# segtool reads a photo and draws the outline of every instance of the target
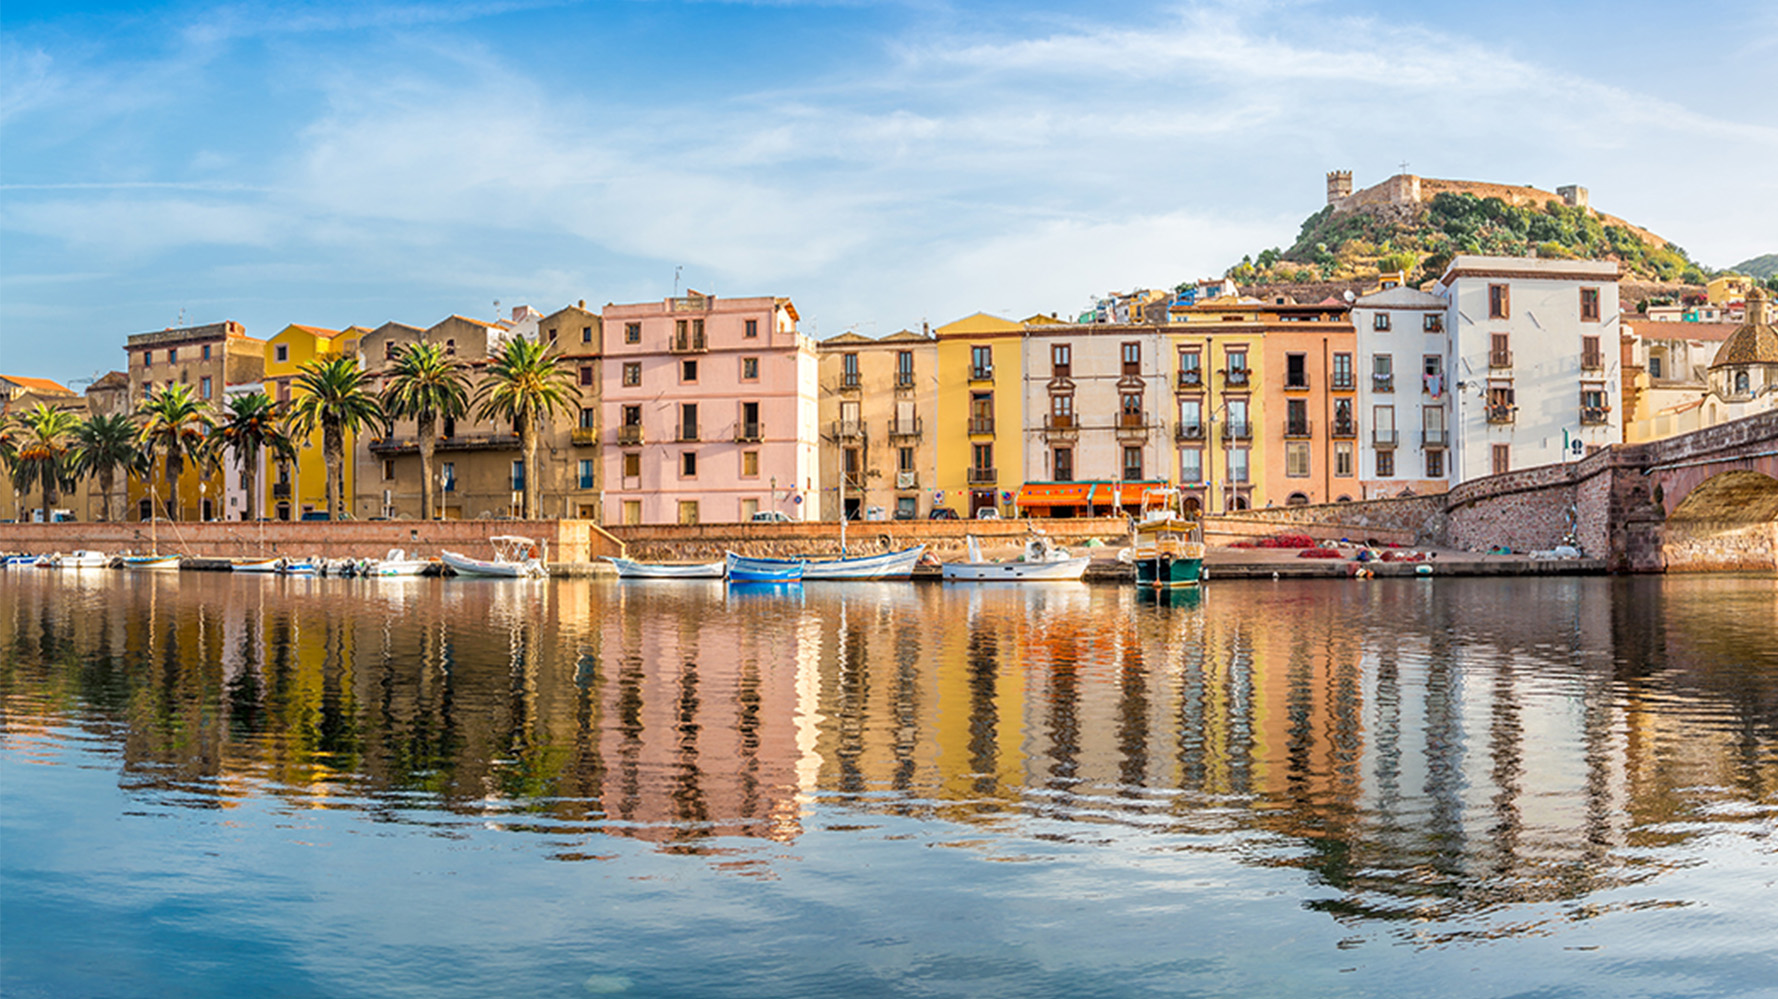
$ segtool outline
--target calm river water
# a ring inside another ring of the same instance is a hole
[[[810,585],[783,589],[593,581],[315,580],[184,574],[13,570],[0,583],[0,990],[10,999],[34,996],[1744,996],[1778,989],[1778,579],[1745,577],[1217,582],[1168,606],[1103,586]]]

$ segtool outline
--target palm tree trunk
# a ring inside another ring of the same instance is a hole
[[[242,452],[240,460],[246,501],[244,508],[244,520],[252,521],[257,519],[257,469],[258,459],[257,448],[249,448]]]
[[[521,446],[523,451],[525,480],[523,494],[524,507],[522,515],[524,519],[538,519],[537,498],[537,484],[535,472],[535,451],[536,447],[535,432],[532,418],[525,418],[520,425]]]
[[[51,509],[56,495],[54,487],[53,472],[46,469],[42,487],[42,500],[41,523],[51,523]]]
[[[114,483],[114,474],[112,466],[106,465],[97,470],[102,499],[101,508],[101,521],[109,523],[112,519],[111,513],[112,491]]]
[[[176,522],[181,520],[182,508],[179,492],[179,485],[183,470],[183,458],[176,452],[169,452],[166,462],[170,487],[170,505],[171,519]],[[156,511],[156,516],[160,515],[161,511]]]
[[[436,419],[430,411],[418,415],[417,424],[418,445],[421,468],[421,520],[430,520],[434,518],[433,473],[433,462],[436,440]]]
[[[339,520],[343,513],[341,494],[343,490],[343,436],[338,422],[329,420],[324,422],[324,459],[326,466],[326,502],[330,520]]]

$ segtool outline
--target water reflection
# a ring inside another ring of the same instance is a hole
[[[1653,876],[1675,861],[1668,849],[1715,829],[1771,820],[1778,800],[1778,582],[1771,580],[1375,580],[1362,584],[1231,582],[1158,599],[1106,587],[845,585],[737,586],[689,581],[637,586],[588,581],[310,580],[199,574],[39,573],[7,576],[0,625],[6,734],[75,723],[118,743],[123,784],[135,794],[191,808],[229,808],[247,796],[276,795],[294,808],[353,808],[390,823],[487,822],[548,837],[548,854],[568,861],[599,855],[602,837],[630,837],[676,853],[732,849],[739,840],[794,842],[818,809],[939,818],[994,834],[1057,821],[1042,835],[1088,843],[1112,829],[1303,871],[1323,890],[1306,903],[1342,920],[1437,922],[1423,939],[1526,930],[1523,921],[1469,925],[1451,918],[1527,903],[1570,903]]]

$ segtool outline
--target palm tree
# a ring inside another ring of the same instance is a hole
[[[569,374],[557,366],[555,357],[543,343],[515,337],[500,350],[478,386],[475,397],[478,420],[491,417],[511,420],[519,436],[523,458],[524,482],[524,518],[535,518],[538,512],[538,476],[534,473],[537,423],[553,413],[568,407],[570,393]]]
[[[383,406],[391,419],[413,417],[416,421],[421,471],[422,519],[433,519],[434,511],[432,466],[439,418],[453,419],[463,416],[468,410],[467,380],[462,363],[446,355],[439,344],[421,341],[412,344],[400,353],[388,370],[388,382],[382,393]]]
[[[81,420],[72,411],[55,409],[39,402],[32,410],[23,415],[15,432],[10,468],[13,485],[22,494],[40,486],[42,491],[42,521],[50,522],[52,506],[57,497],[58,490],[72,488],[76,480],[71,468],[72,437]]]
[[[117,469],[122,468],[126,474],[144,470],[143,453],[138,445],[138,427],[125,413],[95,415],[81,423],[75,430],[76,443],[73,455],[73,471],[80,476],[96,476],[102,496],[100,521],[112,520],[111,498]]]
[[[292,426],[302,435],[310,434],[318,424],[323,431],[323,455],[327,473],[327,505],[330,518],[338,521],[344,514],[343,484],[344,435],[368,427],[387,429],[387,418],[375,394],[369,390],[367,377],[353,356],[333,356],[313,359],[301,367],[293,383],[304,392],[295,401],[292,411]]]
[[[155,392],[139,404],[137,415],[140,420],[138,442],[144,453],[143,458],[152,493],[153,489],[152,469],[156,457],[163,457],[172,494],[170,498],[172,519],[181,519],[178,485],[187,461],[202,469],[213,467],[214,456],[209,437],[215,422],[207,407],[186,383],[171,383]]]
[[[263,448],[274,461],[293,461],[298,456],[295,446],[279,418],[275,402],[263,392],[257,391],[231,397],[215,433],[220,445],[232,453],[242,472],[242,483],[247,496],[243,520],[258,519],[257,488],[258,457]]]

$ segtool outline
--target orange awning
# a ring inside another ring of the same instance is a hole
[[[1019,490],[1015,498],[1015,505],[1022,507],[1085,505],[1093,483],[1025,483]]]

